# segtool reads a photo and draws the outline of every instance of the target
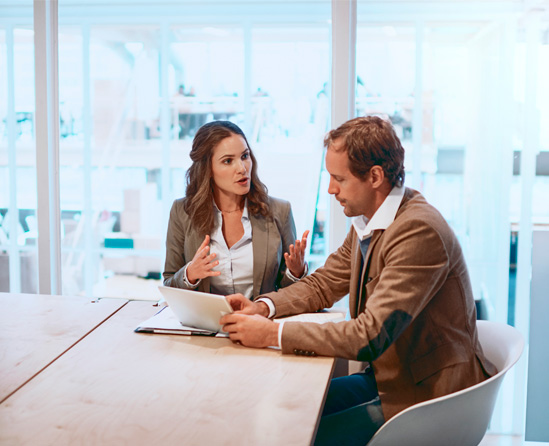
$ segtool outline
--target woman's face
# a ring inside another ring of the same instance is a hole
[[[211,164],[212,164],[212,176],[214,187],[216,193],[228,196],[239,196],[246,195],[250,189],[252,162],[249,150],[244,139],[240,135],[232,134],[231,136],[224,139],[213,149]]]

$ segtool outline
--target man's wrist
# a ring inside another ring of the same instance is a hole
[[[267,306],[269,312],[265,313],[267,314],[259,313],[260,314],[270,319],[271,319],[275,316],[276,312],[276,310],[272,300],[266,297],[261,297],[254,302],[258,303],[262,302],[263,303]]]
[[[268,316],[269,318],[270,310],[270,309],[268,305],[265,301],[261,300],[257,302],[258,306],[257,305],[258,313],[258,314],[267,318]]]

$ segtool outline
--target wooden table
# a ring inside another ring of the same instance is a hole
[[[0,403],[20,387],[69,349],[120,308],[126,304],[127,300],[115,299],[106,299],[94,302],[88,298],[77,297],[0,293]]]
[[[132,330],[156,311],[151,302],[134,302],[129,303],[0,405],[0,444],[52,444],[61,445],[84,444],[235,445],[306,445],[312,442],[334,362],[333,358],[291,356],[274,349],[255,350],[233,344],[230,340],[210,337],[136,334]]]

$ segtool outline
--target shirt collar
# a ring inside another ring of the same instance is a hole
[[[372,217],[371,220],[362,215],[354,218],[352,222],[354,228],[360,241],[372,236],[374,230],[386,230],[394,220],[403,198],[405,188],[403,187],[394,186],[388,195]]]

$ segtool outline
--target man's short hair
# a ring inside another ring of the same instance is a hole
[[[341,149],[347,153],[349,160],[349,168],[352,174],[361,179],[366,179],[371,168],[376,165],[381,166],[392,187],[403,185],[405,176],[404,163],[404,149],[390,122],[375,116],[367,116],[353,119],[344,123],[336,129],[332,130],[326,135],[324,142],[325,148],[330,148],[336,140],[341,140]]]

